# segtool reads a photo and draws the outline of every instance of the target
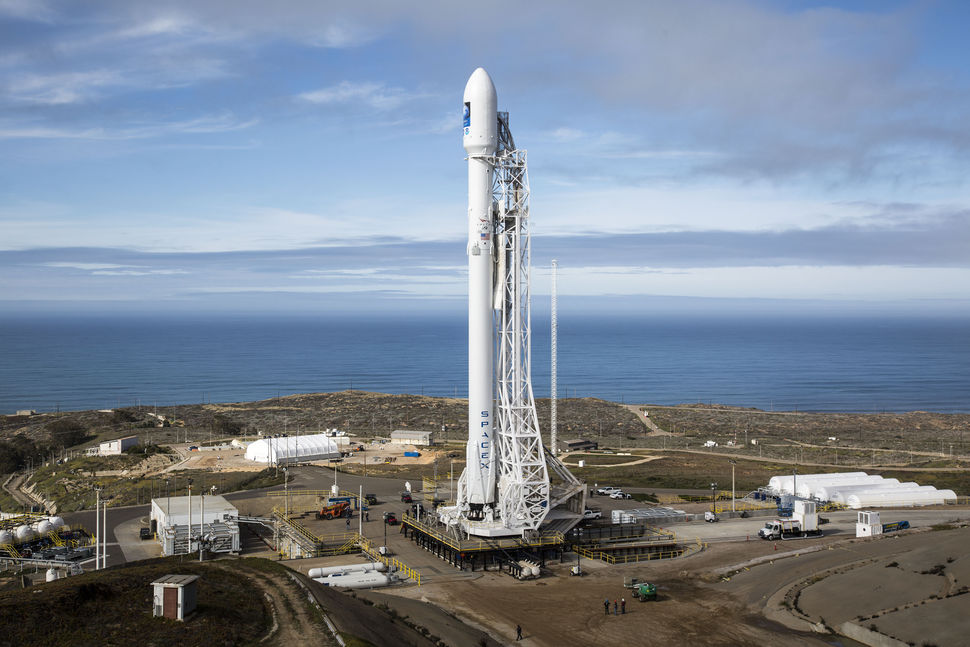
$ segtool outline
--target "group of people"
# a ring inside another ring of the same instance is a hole
[[[621,598],[619,601],[615,599],[612,601],[613,611],[614,615],[625,614],[625,598]],[[610,612],[610,601],[608,598],[604,600],[604,611],[607,616]]]

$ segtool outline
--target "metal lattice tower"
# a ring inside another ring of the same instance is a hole
[[[557,260],[553,258],[552,263],[551,294],[551,355],[550,400],[550,449],[554,457],[558,456],[557,419],[557,343],[558,331],[557,308],[557,286],[558,264]]]
[[[549,510],[550,485],[531,382],[531,322],[530,289],[531,238],[529,230],[529,190],[526,151],[516,150],[508,125],[508,113],[499,113],[499,149],[495,158],[495,178],[493,189],[496,264],[494,301],[496,324],[495,388],[498,453],[498,513],[507,528],[524,531],[538,529]]]

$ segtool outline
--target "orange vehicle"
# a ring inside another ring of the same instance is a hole
[[[317,514],[317,519],[332,519],[339,518],[346,515],[349,510],[349,502],[343,501],[338,503],[324,507]]]

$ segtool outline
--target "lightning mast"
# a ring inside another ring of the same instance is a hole
[[[553,258],[552,263],[551,294],[551,357],[550,390],[550,450],[554,456],[558,456],[557,421],[557,345],[558,341],[557,300],[557,284],[558,264],[557,260]]]

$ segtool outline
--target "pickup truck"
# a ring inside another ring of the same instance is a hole
[[[584,512],[583,517],[584,520],[593,520],[602,518],[602,512],[599,510],[586,509]]]
[[[620,490],[615,490],[609,495],[611,499],[631,499],[633,496]]]
[[[611,495],[612,493],[620,490],[620,488],[612,486],[603,486],[596,489],[596,494],[603,495]]]

